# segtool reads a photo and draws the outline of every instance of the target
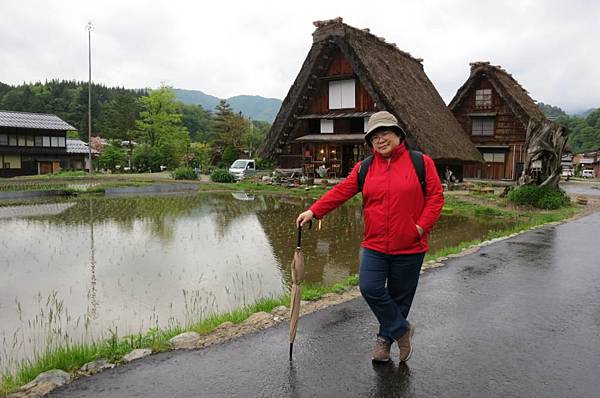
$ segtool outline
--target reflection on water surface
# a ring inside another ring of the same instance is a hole
[[[286,291],[295,241],[294,218],[312,202],[305,199],[235,193],[211,194],[171,197],[99,198],[0,209],[0,332],[3,339],[0,368],[10,365],[9,361],[31,354],[32,347],[45,348],[48,338],[76,340],[103,337],[111,329],[121,335],[145,330],[150,327],[183,324],[211,313],[226,311],[251,303],[260,298],[280,295]],[[362,211],[359,205],[346,205],[326,217],[322,229],[303,233],[303,247],[306,261],[305,282],[333,284],[358,271],[358,249],[362,233]],[[431,250],[484,236],[489,229],[499,228],[500,224],[445,216],[432,236]]]

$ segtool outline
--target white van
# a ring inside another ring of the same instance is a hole
[[[236,180],[241,180],[247,177],[254,175],[256,172],[256,163],[254,159],[238,159],[229,167],[229,173],[233,175]]]

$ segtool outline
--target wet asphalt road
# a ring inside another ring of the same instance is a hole
[[[414,341],[415,351],[407,365],[394,364],[373,366],[369,358],[376,322],[361,298],[303,317],[300,321],[293,362],[288,361],[287,324],[200,351],[163,353],[77,381],[53,393],[53,397],[406,397],[600,397],[600,212],[570,223],[542,228],[483,248],[477,253],[458,259],[448,260],[448,266],[423,274],[410,317],[417,325]]]

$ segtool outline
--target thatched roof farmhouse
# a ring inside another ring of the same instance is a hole
[[[526,165],[526,133],[531,121],[533,125],[546,125],[550,123],[526,90],[521,86],[513,76],[501,67],[493,65],[487,62],[474,62],[470,64],[470,74],[467,80],[458,90],[449,107],[472,141],[482,154],[485,163],[468,165],[465,169],[465,177],[517,180]]]
[[[380,110],[386,110],[395,115],[408,137],[408,142],[412,147],[430,155],[438,165],[449,164],[460,166],[465,162],[481,162],[481,156],[446,105],[424,71],[422,61],[401,50],[394,44],[374,35],[367,29],[358,29],[343,23],[341,18],[331,20],[314,22],[316,29],[313,34],[313,44],[294,83],[288,93],[261,150],[261,156],[273,159],[282,167],[304,167],[309,170],[314,166],[323,165],[337,174],[346,175],[355,163],[366,155],[367,149],[363,139],[367,120],[370,115]]]

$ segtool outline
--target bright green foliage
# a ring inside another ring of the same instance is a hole
[[[162,155],[159,148],[149,146],[151,145],[143,144],[135,147],[133,151],[133,163],[136,170],[142,172],[150,171],[151,172],[157,172],[161,170],[160,167],[162,164]]]
[[[227,170],[223,169],[217,169],[212,172],[210,177],[212,182],[223,183],[229,183],[234,182],[234,178]]]
[[[112,144],[103,147],[101,154],[99,158],[99,163],[100,167],[114,171],[119,165],[121,169],[128,163],[128,158],[127,151],[117,143]]]
[[[140,134],[140,139],[147,145],[152,148],[158,149],[160,154],[160,163],[170,169],[178,167],[186,154],[189,143],[189,135],[186,129],[181,123],[182,116],[179,112],[179,104],[175,100],[175,95],[173,91],[170,87],[162,86],[160,89],[151,91],[149,95],[141,98],[140,101],[143,109],[140,113],[140,119],[136,123]]]
[[[198,176],[196,172],[192,168],[188,167],[180,167],[171,172],[172,177],[177,180],[197,180]]]
[[[529,205],[543,209],[557,209],[569,205],[570,200],[564,191],[551,188],[532,185],[525,185],[508,193],[508,199],[516,204],[525,205]]]
[[[192,142],[190,145],[189,150],[185,157],[185,163],[190,167],[195,168],[199,168],[203,172],[208,169],[208,167],[210,164],[211,148],[209,144],[200,142]]]
[[[567,126],[569,130],[569,137],[568,141],[573,152],[577,153],[594,150],[600,147],[600,108],[592,112],[586,117],[572,116],[560,117],[557,121]]]

